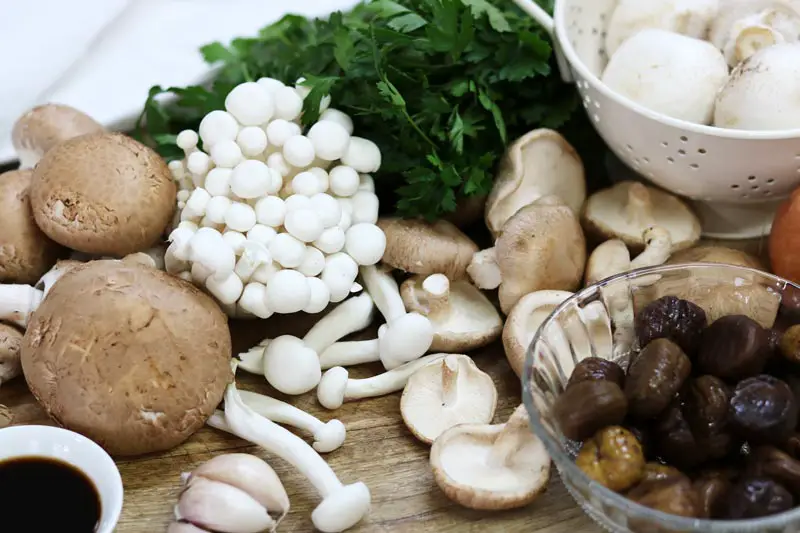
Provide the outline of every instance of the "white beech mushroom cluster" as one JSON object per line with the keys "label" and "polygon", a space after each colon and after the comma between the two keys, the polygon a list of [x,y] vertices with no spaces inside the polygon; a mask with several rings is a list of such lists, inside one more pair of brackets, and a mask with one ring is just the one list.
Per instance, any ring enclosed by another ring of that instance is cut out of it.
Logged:
{"label": "white beech mushroom cluster", "polygon": [[185,152],[186,159],[169,164],[178,186],[178,224],[169,237],[171,244],[166,255],[167,271],[206,288],[231,316],[267,318],[274,313],[319,313],[330,303],[340,302],[360,287],[355,284],[359,266],[377,264],[385,249],[385,234],[377,227],[378,203],[371,174],[381,166],[381,152],[373,142],[353,135],[353,121],[345,114],[328,106],[329,98],[323,101],[320,119],[304,131],[300,124],[304,98],[308,92],[301,80],[293,88],[269,77],[238,85],[226,97],[224,110],[212,111],[202,119],[197,132],[188,130],[178,134],[177,143]]}
{"label": "white beech mushroom cluster", "polygon": [[609,88],[649,109],[677,119],[724,128],[751,130],[782,130],[800,128],[800,104],[785,105],[800,88],[800,0],[620,0],[608,19],[604,50],[609,59],[601,78]]}

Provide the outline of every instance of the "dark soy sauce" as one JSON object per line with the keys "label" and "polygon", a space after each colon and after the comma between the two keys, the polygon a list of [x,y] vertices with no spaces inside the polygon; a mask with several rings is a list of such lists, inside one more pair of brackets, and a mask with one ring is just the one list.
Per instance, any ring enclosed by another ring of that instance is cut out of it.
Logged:
{"label": "dark soy sauce", "polygon": [[92,481],[82,472],[69,464],[51,458],[28,456],[0,461],[0,530],[6,532],[47,533],[66,530],[72,533],[95,533],[101,514],[100,497]]}

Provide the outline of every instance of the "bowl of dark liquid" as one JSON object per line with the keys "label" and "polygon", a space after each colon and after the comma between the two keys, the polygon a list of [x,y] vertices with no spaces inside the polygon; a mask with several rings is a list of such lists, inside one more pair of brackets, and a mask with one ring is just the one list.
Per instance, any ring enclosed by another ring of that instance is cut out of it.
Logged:
{"label": "bowl of dark liquid", "polygon": [[72,533],[112,533],[121,513],[123,497],[123,487],[119,472],[113,460],[100,446],[82,435],[61,428],[45,426],[13,426],[0,430],[0,491],[4,495],[0,500],[0,515],[11,531],[23,531],[33,533],[57,531],[68,531]]}

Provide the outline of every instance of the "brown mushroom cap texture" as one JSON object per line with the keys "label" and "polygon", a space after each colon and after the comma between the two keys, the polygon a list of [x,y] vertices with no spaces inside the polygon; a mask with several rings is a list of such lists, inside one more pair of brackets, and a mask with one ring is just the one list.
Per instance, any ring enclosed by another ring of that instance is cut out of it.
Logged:
{"label": "brown mushroom cap texture", "polygon": [[478,246],[452,223],[442,220],[431,223],[416,219],[385,218],[378,220],[377,224],[385,233],[387,243],[382,262],[396,269],[411,273],[427,275],[437,273],[445,274],[451,281],[466,277],[466,269],[472,259],[472,255],[478,251]]}
{"label": "brown mushroom cap texture", "polygon": [[0,282],[7,283],[33,284],[53,265],[64,250],[61,246],[47,237],[36,224],[32,213],[29,192],[32,175],[32,170],[19,170],[0,173],[0,239]]}
{"label": "brown mushroom cap texture", "polygon": [[31,204],[37,224],[49,237],[63,245],[78,251],[98,255],[122,256],[148,248],[157,241],[171,219],[175,206],[176,188],[166,164],[154,151],[129,137],[116,133],[101,133],[78,137],[60,144],[46,153],[34,170],[31,188]]}
{"label": "brown mushroom cap texture", "polygon": [[766,270],[764,263],[756,257],[743,251],[731,248],[720,246],[695,246],[672,254],[666,264],[677,264],[697,262],[705,262],[729,264],[743,266],[762,270]]}
{"label": "brown mushroom cap texture", "polygon": [[233,378],[230,365],[231,339],[226,316],[212,299],[190,284],[156,269],[110,260],[90,262],[67,273],[55,284],[34,315],[24,336],[21,358],[24,375],[31,391],[50,416],[62,426],[86,435],[115,456],[127,456],[167,450],[179,445],[204,425],[222,399],[225,387]]}
{"label": "brown mushroom cap texture", "polygon": [[9,324],[0,323],[0,385],[13,378],[21,375],[20,360],[20,354],[23,338],[22,332]]}
{"label": "brown mushroom cap texture", "polygon": [[87,134],[103,132],[103,126],[84,113],[72,107],[60,104],[51,104],[36,106],[24,114],[16,122],[12,130],[12,143],[21,160],[22,165],[27,167],[28,159],[38,158],[58,144],[72,138]]}

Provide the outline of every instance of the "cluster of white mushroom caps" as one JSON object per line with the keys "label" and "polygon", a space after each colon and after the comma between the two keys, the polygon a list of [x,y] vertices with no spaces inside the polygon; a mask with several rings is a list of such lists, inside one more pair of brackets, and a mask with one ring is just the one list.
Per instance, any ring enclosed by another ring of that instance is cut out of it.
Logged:
{"label": "cluster of white mushroom caps", "polygon": [[786,104],[800,87],[800,1],[790,0],[620,0],[608,18],[604,51],[610,59],[601,77],[611,89],[652,110],[671,117],[701,124],[712,124],[717,127],[750,130],[783,130],[800,128],[800,105]]}
{"label": "cluster of white mushroom caps", "polygon": [[274,313],[319,313],[330,303],[337,303],[361,289],[355,282],[359,266],[376,264],[384,253],[385,237],[377,226],[378,202],[371,173],[380,169],[381,153],[373,142],[353,135],[353,122],[346,114],[328,107],[330,98],[324,99],[319,120],[304,131],[299,123],[308,89],[300,83],[290,87],[270,77],[238,85],[226,97],[224,110],[212,111],[202,119],[197,132],[188,129],[177,136],[177,143],[187,156],[169,165],[179,187],[176,228],[170,234],[165,266],[169,272],[206,288],[231,316],[267,318]]}

